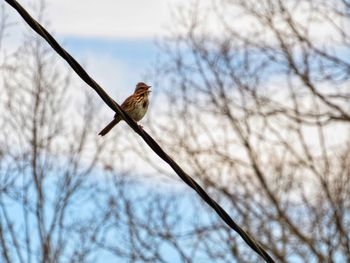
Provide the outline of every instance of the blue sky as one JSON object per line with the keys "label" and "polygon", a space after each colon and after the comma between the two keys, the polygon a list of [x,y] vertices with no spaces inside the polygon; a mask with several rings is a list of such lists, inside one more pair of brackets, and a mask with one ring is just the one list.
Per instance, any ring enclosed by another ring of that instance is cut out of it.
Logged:
{"label": "blue sky", "polygon": [[[128,0],[106,0],[102,1],[82,0],[48,0],[47,14],[48,26],[49,31],[53,33],[70,53],[82,64],[96,81],[104,87],[111,96],[121,103],[125,97],[131,93],[136,83],[142,80],[152,85],[152,74],[145,80],[145,76],[157,59],[158,49],[155,44],[155,39],[164,35],[172,22],[171,17],[171,8],[179,4],[183,4],[185,0],[150,0],[146,1]],[[7,9],[11,15],[11,20],[18,23],[17,32],[12,30],[11,35],[19,35],[18,32],[23,31],[23,20],[9,8]],[[34,12],[29,3],[34,1],[24,0],[19,0],[35,17]],[[6,46],[10,47],[14,38],[9,38]],[[110,110],[106,108],[106,112],[111,115]],[[162,87],[153,87],[154,90]]]}
{"label": "blue sky", "polygon": [[[155,38],[161,36],[162,26],[170,15],[170,11],[167,6],[180,0],[120,1],[59,0],[61,1],[48,0],[44,21],[48,21],[46,28],[52,33],[71,55],[79,61],[93,78],[106,89],[108,93],[120,103],[133,91],[136,83],[144,80],[144,76],[151,69],[157,57],[158,49],[155,44]],[[9,36],[5,39],[4,47],[10,51],[21,43],[24,31],[36,35],[25,24],[22,18],[9,6],[5,5],[6,10],[10,16],[10,21],[16,24],[9,32]],[[35,10],[30,3],[36,1],[24,0],[18,1],[28,10],[33,17],[37,18]],[[113,262],[110,253],[106,253],[99,258],[102,262]],[[73,79],[82,86],[83,82],[78,78]],[[169,257],[175,258],[170,249],[168,249]],[[106,115],[111,114],[110,109],[105,107]],[[150,76],[150,80],[145,80],[152,85],[152,80]],[[133,19],[129,20],[131,11]],[[80,9],[79,4],[85,8]],[[63,63],[67,69],[69,66]],[[152,8],[151,11],[144,10]],[[94,17],[90,18],[92,12]],[[160,9],[155,10],[156,6]]]}
{"label": "blue sky", "polygon": [[133,91],[135,84],[140,81],[152,82],[152,80],[145,76],[147,72],[151,70],[158,53],[158,49],[152,39],[112,39],[77,37],[63,37],[65,48],[82,64],[84,65],[93,78],[107,90],[111,96],[116,98],[120,102]]}
{"label": "blue sky", "polygon": [[[45,0],[46,4],[43,21],[48,31],[58,38],[59,42],[84,66],[95,80],[100,84],[119,102],[129,95],[138,81],[145,81],[152,82],[152,77],[144,78],[151,69],[157,58],[157,48],[155,44],[155,39],[164,36],[172,26],[172,12],[178,6],[189,1],[181,0],[150,0],[146,1],[130,0],[121,0],[117,1],[111,0],[98,1],[86,0]],[[20,36],[26,27],[21,18],[13,9],[7,6],[6,10],[10,16],[10,20],[16,24],[15,28],[12,28],[10,36],[4,44],[8,47],[14,46],[21,41]],[[40,2],[29,0],[19,0],[20,4],[24,6],[34,18],[38,18],[38,7],[32,4]]]}
{"label": "blue sky", "polygon": [[[182,2],[178,0],[160,0],[140,1],[103,1],[104,5],[101,9],[101,1],[77,0],[73,1],[63,0],[58,1],[48,0],[48,5],[45,14],[46,27],[57,39],[73,57],[77,59],[94,79],[105,88],[108,93],[120,103],[133,91],[136,83],[140,81],[145,81],[153,86],[152,75],[146,76],[147,72],[152,70],[156,61],[159,50],[155,43],[155,39],[162,36],[162,27],[172,15],[170,6]],[[10,32],[10,36],[4,42],[5,47],[11,49],[20,44],[22,40],[22,32],[30,32],[35,35],[25,24],[20,16],[6,5],[6,9],[10,15],[11,20],[17,24]],[[163,250],[165,257],[175,262],[180,262],[172,249],[165,244]],[[108,253],[99,254],[99,262],[114,262],[115,258]],[[29,0],[18,0],[36,19],[35,10],[30,4]],[[183,184],[180,191],[184,191],[193,197],[193,191]],[[83,86],[83,81],[75,77],[74,82]],[[108,115],[113,115],[108,107],[102,110]],[[133,24],[129,21],[130,14],[127,12],[132,12]],[[119,9],[119,16],[110,11]],[[145,12],[146,8],[152,8],[152,12]],[[84,5],[85,9],[79,9],[79,4]],[[134,9],[136,3],[142,6]],[[92,20],[90,14],[96,11]],[[103,28],[103,33],[99,32],[99,28]],[[188,204],[187,199],[184,199],[184,203]],[[109,27],[115,23],[115,28]],[[69,68],[64,62],[64,67]],[[152,89],[158,89],[154,85]],[[101,18],[97,17],[101,14]]]}

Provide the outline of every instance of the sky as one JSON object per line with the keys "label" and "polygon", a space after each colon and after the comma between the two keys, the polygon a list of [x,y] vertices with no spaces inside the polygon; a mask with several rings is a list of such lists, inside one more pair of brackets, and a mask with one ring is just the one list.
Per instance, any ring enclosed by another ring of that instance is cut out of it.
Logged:
{"label": "sky", "polygon": [[[82,0],[47,0],[44,18],[44,25],[59,41],[87,70],[90,75],[110,93],[118,102],[122,102],[133,90],[138,81],[148,81],[152,86],[152,78],[146,75],[154,65],[159,51],[155,42],[167,33],[172,23],[172,11],[178,6],[188,2],[184,0],[150,0],[146,1],[132,0],[106,0],[102,1]],[[7,5],[5,10],[9,13],[11,22],[16,23],[16,30],[12,32],[8,41],[15,43],[22,40],[16,38],[25,27],[22,18]],[[18,2],[25,7],[34,18],[38,18],[36,8],[31,0],[19,0]],[[6,46],[16,46],[10,44]]]}
{"label": "sky", "polygon": [[[145,81],[153,86],[152,76],[147,74],[152,68],[156,60],[159,51],[154,41],[165,35],[173,25],[172,11],[176,6],[186,4],[187,0],[149,0],[145,1],[135,0],[105,0],[101,1],[83,0],[47,0],[47,6],[44,20],[48,21],[47,26],[48,31],[54,34],[67,51],[81,63],[96,81],[104,87],[111,96],[121,103],[133,90],[136,83],[140,81]],[[11,21],[17,23],[16,29],[9,38],[8,47],[11,40],[14,44],[19,31],[23,31],[25,26],[21,17],[7,5],[6,9],[10,15]],[[35,0],[18,0],[35,18],[35,12],[31,4]],[[106,106],[106,112],[113,114]],[[162,89],[157,86],[152,89]]]}
{"label": "sky", "polygon": [[[149,0],[145,1],[135,0],[105,0],[101,1],[85,0],[46,0],[46,5],[44,19],[44,25],[59,41],[87,70],[96,81],[103,86],[112,97],[121,103],[130,93],[138,81],[145,81],[152,85],[153,79],[149,72],[153,69],[160,51],[155,42],[160,39],[172,29],[176,28],[178,22],[174,18],[173,14],[178,7],[189,7],[191,0]],[[220,34],[219,23],[215,23],[215,18],[205,14],[205,27],[212,34]],[[7,6],[6,10],[10,15],[12,21],[18,24],[18,29],[23,31],[24,23],[17,13]],[[37,18],[37,8],[33,7],[33,0],[18,0],[33,16]],[[241,23],[240,27],[245,29],[253,27],[245,19],[237,19],[234,24]],[[314,32],[326,36],[327,29],[322,24],[322,30],[315,28]],[[13,31],[12,41],[16,41],[15,37],[21,35]],[[211,1],[203,0],[199,3],[204,6]],[[157,90],[162,88],[153,85],[153,89]],[[301,14],[299,19],[306,19]]]}
{"label": "sky", "polygon": [[[161,39],[170,29],[175,27],[173,13],[178,6],[188,5],[189,0],[149,0],[145,1],[135,0],[105,0],[101,1],[83,0],[46,0],[46,9],[44,15],[44,25],[75,58],[86,68],[88,72],[117,102],[121,103],[134,89],[136,82],[144,81],[152,86],[153,91],[161,90],[161,86],[153,85],[153,75],[148,73],[153,69],[160,51],[156,44],[156,39]],[[6,47],[16,46],[11,44],[21,41],[21,32],[28,28],[21,17],[9,6],[5,4],[6,10],[10,16],[11,22],[16,23],[15,30],[10,33]],[[33,5],[34,0],[18,0],[23,5],[33,17],[37,18],[37,10]],[[110,118],[115,114],[108,108],[104,107],[106,118]],[[327,29],[314,31],[326,35]],[[278,87],[281,81],[277,79],[274,85]],[[80,79],[76,76],[75,81],[82,84]],[[208,2],[210,0],[204,0],[200,3]],[[340,135],[335,138],[342,139]]]}
{"label": "sky", "polygon": [[96,1],[88,0],[59,0],[48,0],[50,12],[50,19],[58,32],[65,35],[92,37],[98,37],[116,39],[129,39],[152,38],[157,35],[162,34],[166,32],[166,27],[171,21],[171,8],[186,1],[182,0],[150,0],[146,1],[132,0],[121,0],[117,1],[113,0]]}
{"label": "sky", "polygon": [[[172,23],[172,13],[178,6],[183,4],[187,0],[150,0],[146,1],[130,0],[105,0],[101,1],[81,0],[46,0],[43,20],[38,17],[38,0],[17,0],[35,19],[40,20],[45,27],[72,56],[85,68],[92,78],[104,88],[110,96],[120,104],[133,92],[137,82],[143,81],[152,86],[153,95],[163,87],[155,85],[154,76],[151,74],[160,52],[155,40],[162,38],[167,32],[166,26]],[[15,49],[23,40],[22,36],[24,32],[36,35],[26,24],[17,12],[8,5],[4,4],[5,10],[9,16],[10,22],[14,23],[4,44],[7,50]],[[83,90],[91,90],[74,72],[73,77],[74,83]],[[108,123],[114,114],[109,108],[104,106],[100,111]],[[64,62],[62,64],[65,69],[71,68]],[[96,101],[100,101],[100,97],[96,96]],[[106,124],[102,124],[97,131]],[[147,115],[143,121],[147,121]]]}
{"label": "sky", "polygon": [[[166,32],[166,25],[171,23],[171,9],[184,0],[149,0],[145,1],[133,0],[105,0],[101,1],[81,0],[46,0],[47,4],[44,19],[44,24],[46,28],[87,71],[117,102],[121,103],[134,89],[136,83],[145,79],[152,86],[152,78],[145,76],[152,68],[156,60],[159,51],[155,43],[156,39],[162,37]],[[11,22],[15,23],[4,42],[7,50],[14,49],[22,40],[23,33],[28,31],[28,27],[20,16],[9,6],[5,4],[5,9],[9,16]],[[31,4],[35,1],[23,0],[17,1],[25,7],[33,17],[37,19],[35,7]],[[99,260],[103,262],[113,262],[109,254],[104,254]],[[106,116],[114,116],[109,108],[105,106]],[[73,81],[83,83],[77,76]],[[173,255],[168,250],[169,256]]]}
{"label": "sky", "polygon": [[[189,0],[149,0],[145,1],[135,0],[105,0],[101,1],[83,0],[46,0],[46,8],[44,18],[44,25],[75,58],[86,68],[88,72],[117,102],[121,103],[134,89],[136,82],[144,81],[152,86],[153,91],[161,90],[161,86],[154,85],[153,76],[149,72],[153,69],[160,51],[156,45],[155,41],[162,38],[172,28],[176,26],[172,15],[177,6],[188,5]],[[5,9],[9,13],[11,22],[17,23],[15,29],[10,32],[6,47],[10,48],[20,41],[21,32],[27,27],[20,16],[6,4]],[[37,13],[33,5],[34,0],[18,0],[35,18]],[[109,108],[105,107],[106,117],[115,115]],[[315,30],[318,34],[326,36],[327,30],[323,28],[323,30]],[[279,86],[281,81],[279,79],[274,85]],[[76,78],[79,83],[83,83],[80,79]],[[201,3],[210,1],[204,0]]]}

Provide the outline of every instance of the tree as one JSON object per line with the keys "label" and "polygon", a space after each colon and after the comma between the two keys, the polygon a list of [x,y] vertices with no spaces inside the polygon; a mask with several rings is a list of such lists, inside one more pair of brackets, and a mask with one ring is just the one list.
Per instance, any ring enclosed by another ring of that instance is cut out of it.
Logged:
{"label": "tree", "polygon": [[[175,30],[162,45],[168,55],[167,64],[160,69],[164,77],[159,83],[169,83],[169,88],[165,91],[167,102],[168,108],[162,110],[165,118],[149,117],[165,148],[171,149],[176,157],[223,204],[236,220],[264,245],[278,262],[342,262],[350,260],[349,211],[350,178],[349,173],[349,80],[350,64],[349,5],[348,1],[283,1],[279,0],[249,1],[234,0],[214,1],[207,5],[195,0],[191,7],[178,10]],[[198,229],[199,251],[215,262],[235,260],[239,262],[252,262],[258,260],[230,230],[222,226],[213,228],[204,235]],[[219,224],[215,216],[212,220],[212,226]]]}
{"label": "tree", "polygon": [[[71,80],[70,72],[65,73],[51,49],[44,44],[42,40],[28,32],[17,50],[4,58],[1,68],[2,81],[0,89],[2,95],[0,103],[1,108],[0,121],[2,123],[0,165],[0,262],[102,262],[118,260],[164,262],[173,260],[167,257],[168,252],[184,261],[190,260],[176,240],[185,240],[189,238],[174,235],[180,231],[178,211],[179,202],[174,194],[159,192],[145,180],[140,181],[135,175],[135,167],[130,167],[130,155],[125,148],[123,132],[102,140],[96,135],[102,123],[99,112],[90,94],[83,94]],[[45,12],[45,3],[41,1],[39,7],[39,19],[42,20]],[[4,26],[1,30],[8,29],[4,15]]]}
{"label": "tree", "polygon": [[62,66],[58,63],[49,48],[37,37],[27,34],[24,38],[23,44],[12,54],[6,57],[2,67],[3,83],[1,90],[2,97],[1,106],[2,110],[1,115],[2,131],[0,137],[1,153],[0,164],[0,240],[1,262],[87,262],[94,254],[92,240],[101,227],[101,220],[97,220],[94,211],[94,193],[98,188],[92,175],[96,172],[97,162],[100,156],[103,143],[97,140],[93,128],[96,124],[96,107],[88,95],[85,102],[74,100],[70,73],[63,73]]}
{"label": "tree", "polygon": [[[157,108],[149,113],[147,126],[162,144],[230,213],[234,219],[263,244],[278,262],[342,262],[350,260],[349,237],[349,142],[348,138],[349,110],[349,33],[347,27],[350,12],[348,1],[294,1],[266,0],[262,1],[214,0],[210,2],[193,1],[193,5],[180,10],[175,24],[180,30],[163,42],[168,58],[157,73],[162,87],[168,87],[152,103]],[[6,262],[97,262],[108,252],[108,258],[136,262],[173,262],[175,258],[183,262],[209,261],[214,262],[254,262],[260,260],[217,216],[197,203],[197,197],[179,189],[174,191],[174,184],[159,191],[158,177],[140,181],[137,172],[144,178],[145,174],[168,173],[132,135],[121,132],[102,141],[95,138],[99,128],[97,112],[90,100],[81,107],[72,89],[73,85],[57,66],[47,49],[38,39],[27,37],[22,47],[4,63],[1,105],[4,110],[0,116],[3,132],[0,136],[0,259]],[[139,171],[135,169],[135,155],[152,164],[154,171],[143,165]]]}

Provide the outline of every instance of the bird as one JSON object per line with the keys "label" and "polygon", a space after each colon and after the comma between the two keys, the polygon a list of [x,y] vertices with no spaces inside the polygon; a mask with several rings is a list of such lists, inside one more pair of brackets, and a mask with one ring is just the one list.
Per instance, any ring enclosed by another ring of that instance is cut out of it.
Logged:
{"label": "bird", "polygon": [[[137,122],[143,118],[147,111],[149,103],[149,95],[151,91],[149,86],[143,82],[139,82],[136,86],[134,93],[127,98],[121,105],[121,108],[126,112],[127,112],[132,119]],[[117,113],[116,113],[113,120],[103,129],[100,131],[99,135],[103,136],[107,134],[110,130],[122,120],[121,116]]]}

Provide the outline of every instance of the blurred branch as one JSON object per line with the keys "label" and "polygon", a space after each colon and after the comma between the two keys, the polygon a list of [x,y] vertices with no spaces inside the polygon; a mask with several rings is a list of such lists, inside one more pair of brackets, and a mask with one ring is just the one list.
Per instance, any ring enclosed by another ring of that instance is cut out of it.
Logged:
{"label": "blurred branch", "polygon": [[57,53],[68,62],[68,63],[73,69],[89,86],[93,88],[107,105],[114,111],[118,113],[137,134],[139,134],[155,153],[171,166],[176,173],[180,176],[183,181],[197,192],[207,204],[211,206],[226,223],[229,226],[239,234],[247,244],[267,262],[275,262],[264,249],[239,226],[235,223],[225,210],[204,191],[204,189],[187,174],[182,169],[174,160],[169,157],[153,138],[133,121],[131,117],[127,115],[113,99],[95,82],[75,59],[59,45],[57,41],[47,32],[47,30],[31,17],[23,7],[15,0],[4,0],[15,9],[32,28],[35,31],[46,40]]}

